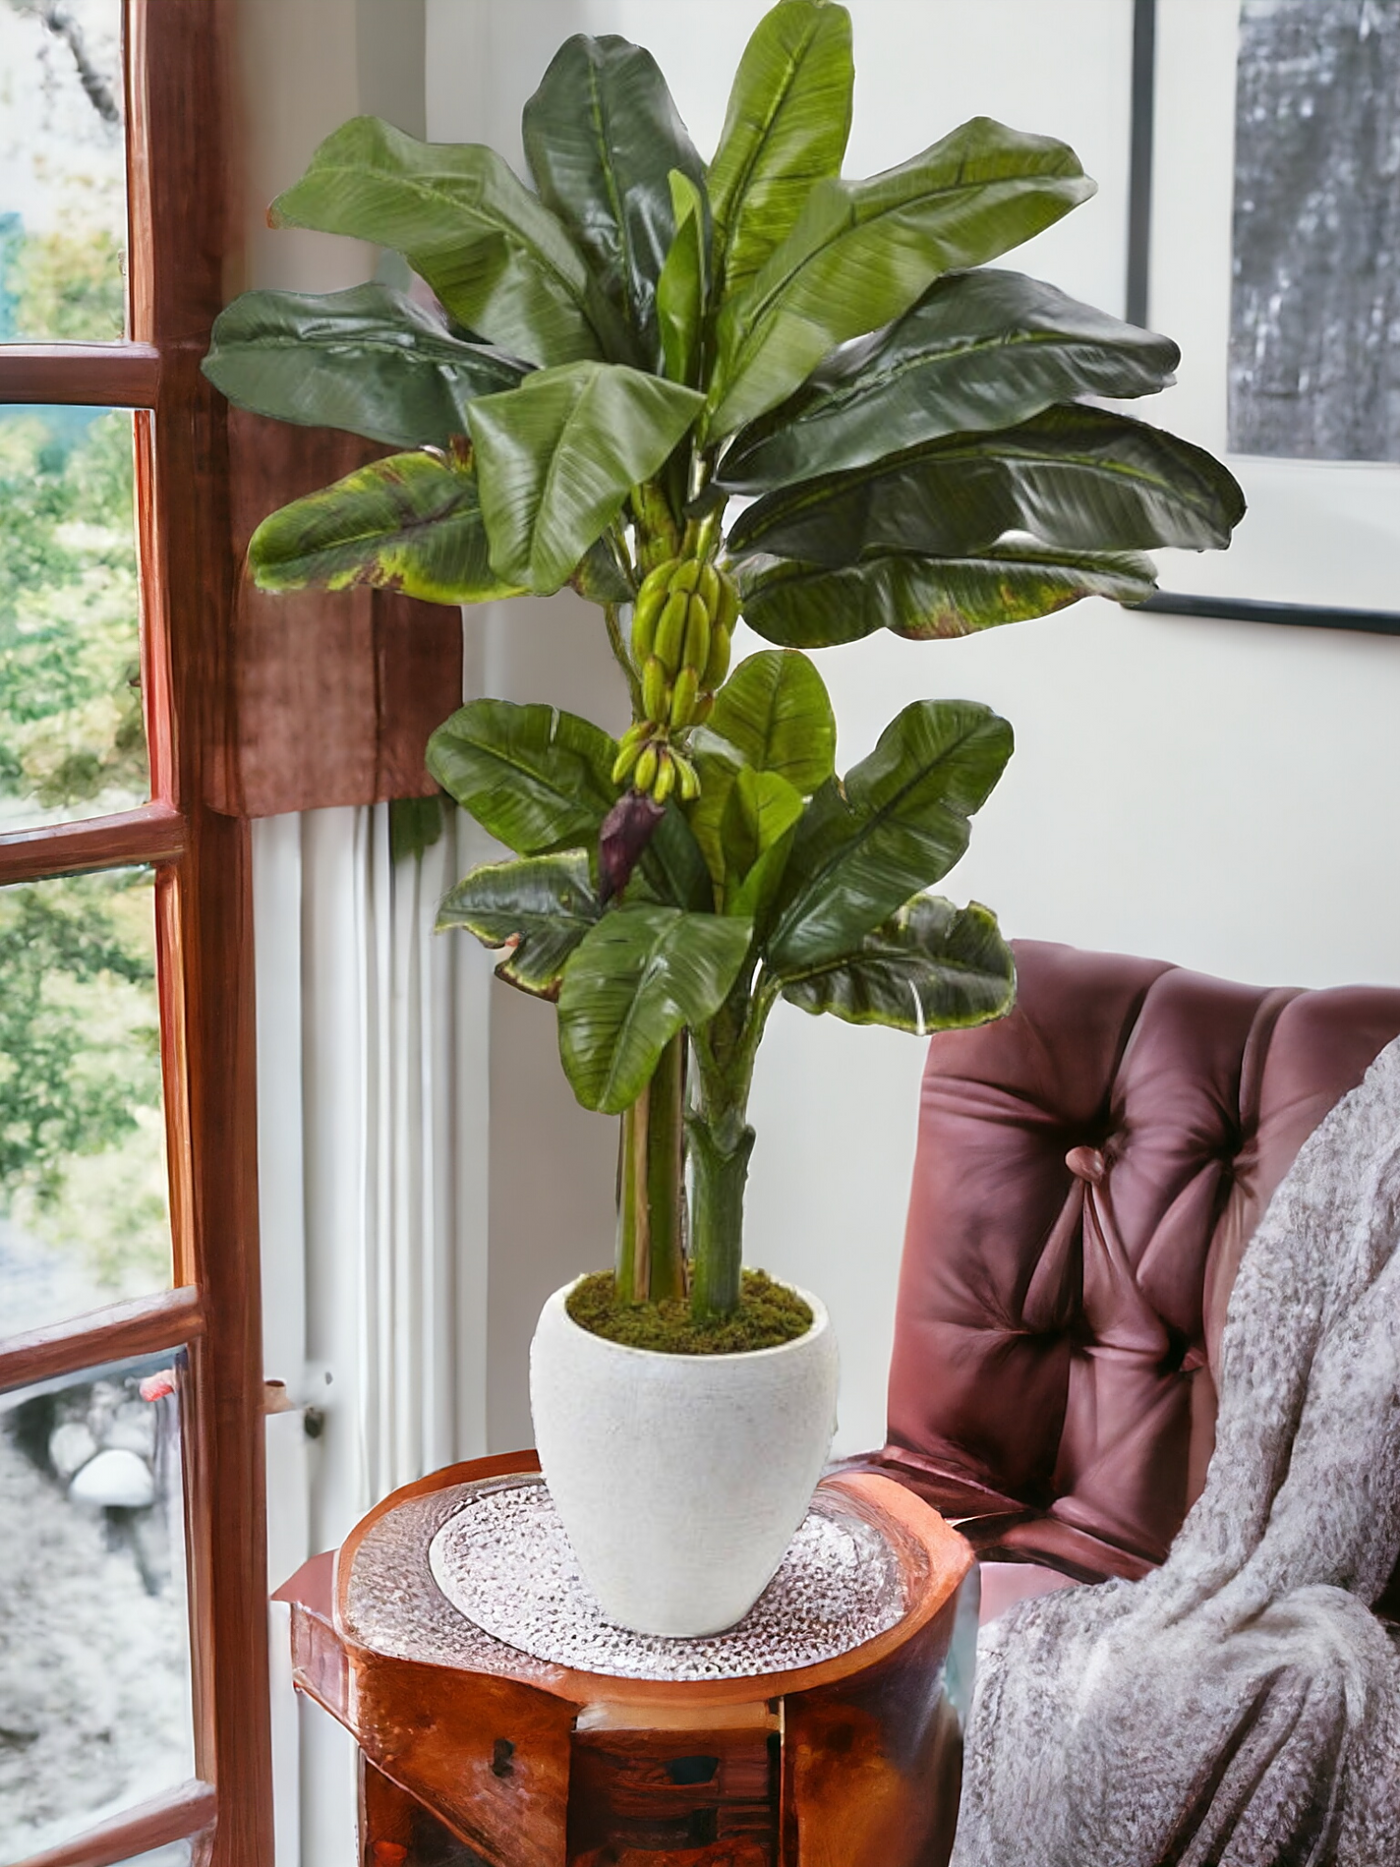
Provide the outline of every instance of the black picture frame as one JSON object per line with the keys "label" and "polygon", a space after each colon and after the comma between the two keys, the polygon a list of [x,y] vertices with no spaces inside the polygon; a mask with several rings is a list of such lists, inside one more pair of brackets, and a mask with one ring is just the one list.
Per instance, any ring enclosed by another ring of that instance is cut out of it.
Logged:
{"label": "black picture frame", "polygon": [[[1127,321],[1145,326],[1149,320],[1156,108],[1158,0],[1134,0],[1130,124],[1129,211],[1125,300]],[[1400,636],[1400,611],[1280,602],[1160,590],[1138,607],[1150,611],[1185,616]]]}

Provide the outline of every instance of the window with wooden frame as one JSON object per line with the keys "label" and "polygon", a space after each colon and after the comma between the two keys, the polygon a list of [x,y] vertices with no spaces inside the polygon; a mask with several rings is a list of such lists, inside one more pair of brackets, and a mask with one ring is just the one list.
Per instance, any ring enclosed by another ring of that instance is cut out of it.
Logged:
{"label": "window with wooden frame", "polygon": [[221,296],[224,158],[218,0],[0,0],[1,178],[24,198],[0,199],[0,844],[0,1861],[79,1867],[134,1861],[264,1867],[272,1859],[257,1241],[249,825],[206,804],[229,791],[219,767],[232,592],[225,409],[198,371]]}

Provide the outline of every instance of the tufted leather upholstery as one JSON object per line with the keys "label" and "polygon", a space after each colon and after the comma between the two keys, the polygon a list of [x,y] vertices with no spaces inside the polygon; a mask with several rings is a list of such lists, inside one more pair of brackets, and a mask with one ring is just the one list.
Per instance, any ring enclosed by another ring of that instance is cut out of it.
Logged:
{"label": "tufted leather upholstery", "polygon": [[888,1444],[879,1462],[955,1519],[984,1553],[1043,1563],[1084,1579],[1141,1574],[1161,1559],[1201,1485],[1213,1442],[1219,1343],[1229,1291],[1246,1242],[1302,1141],[1400,1028],[1400,989],[1303,991],[1239,986],[1157,962],[1020,942],[1018,1007],[1008,1019],[976,1031],[937,1035],[929,1046],[890,1377]]}

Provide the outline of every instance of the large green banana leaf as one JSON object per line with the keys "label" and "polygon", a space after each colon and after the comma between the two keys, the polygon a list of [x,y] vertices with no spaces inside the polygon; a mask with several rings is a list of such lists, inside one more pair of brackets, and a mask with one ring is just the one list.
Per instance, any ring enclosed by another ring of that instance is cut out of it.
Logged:
{"label": "large green banana leaf", "polygon": [[717,325],[717,354],[707,420],[708,433],[721,438],[754,420],[795,390],[829,351],[902,315],[941,272],[982,263],[1035,235],[1094,192],[1072,150],[1060,142],[1011,130],[989,118],[975,118],[901,166],[864,181],[823,180],[813,187],[796,226],[741,293],[726,302]]}
{"label": "large green banana leaf", "polygon": [[796,832],[764,958],[769,971],[785,979],[846,955],[917,892],[942,878],[965,851],[969,835],[968,818],[981,806],[998,779],[1012,750],[1011,726],[981,704],[962,701],[919,701],[907,706],[883,732],[873,752],[845,775],[844,786],[831,779],[811,800]]}
{"label": "large green banana leaf", "polygon": [[544,366],[611,353],[616,317],[600,317],[601,296],[592,291],[585,262],[558,221],[494,151],[483,145],[424,144],[375,117],[358,117],[344,124],[319,146],[304,177],[274,202],[269,215],[274,226],[303,226],[373,241],[402,253],[460,324],[516,355]]}
{"label": "large green banana leaf", "polygon": [[975,902],[962,911],[938,897],[919,896],[864,939],[854,952],[784,982],[783,997],[811,1014],[830,1013],[850,1023],[886,1025],[921,1035],[937,1030],[974,1026],[999,1017],[1011,1008],[1015,994],[1015,962],[991,912]]}
{"label": "large green banana leaf", "polygon": [[824,682],[814,665],[803,655],[767,650],[749,657],[736,668],[717,694],[709,725],[710,731],[727,741],[755,771],[777,773],[802,796],[810,795],[835,772],[836,718]]}
{"label": "large green banana leaf", "polygon": [[606,1113],[621,1113],[635,1100],[650,1079],[664,1047],[681,1028],[704,1023],[717,1012],[733,984],[748,950],[751,928],[744,920],[649,905],[626,906],[610,911],[583,938],[565,968],[559,1000],[559,1045],[564,1068],[582,1106]]}
{"label": "large green banana leaf", "polygon": [[723,830],[727,867],[731,875],[745,877],[756,861],[794,826],[803,813],[803,795],[778,774],[742,767],[736,775],[726,803]]}
{"label": "large green banana leaf", "polygon": [[746,559],[740,580],[746,621],[765,639],[788,647],[819,648],[857,640],[882,627],[911,640],[954,637],[1052,612],[1092,594],[1129,606],[1143,602],[1156,587],[1153,560],[1141,554],[1060,551],[1028,539],[1007,539],[979,557],[940,558],[885,551],[837,571],[786,559]]}
{"label": "large green banana leaf", "polygon": [[634,332],[639,361],[654,369],[661,359],[655,300],[656,286],[676,228],[668,172],[678,171],[702,188],[704,167],[688,136],[657,63],[647,50],[613,34],[597,38],[577,33],[561,46],[523,112],[524,150],[542,201],[564,224],[589,263],[601,290]]}
{"label": "large green banana leaf", "polygon": [[735,74],[719,144],[708,172],[715,227],[715,263],[725,297],[740,291],[792,230],[814,182],[839,175],[850,128],[854,74],[850,18],[845,8],[824,0],[782,0],[759,20]]}
{"label": "large green banana leaf", "polygon": [[427,768],[449,794],[491,834],[521,856],[546,855],[560,850],[596,848],[602,821],[618,798],[610,777],[617,746],[610,736],[584,718],[543,705],[484,699],[468,703],[431,734],[427,750]]}
{"label": "large green banana leaf", "polygon": [[701,851],[713,889],[714,900],[723,905],[728,878],[728,870],[723,837],[724,818],[730,794],[743,763],[725,743],[702,731],[694,738],[691,753],[700,781],[700,796],[688,807],[687,820],[695,841]]}
{"label": "large green banana leaf", "polygon": [[441,901],[436,924],[437,931],[464,927],[488,947],[511,949],[495,969],[498,977],[535,996],[557,997],[565,962],[604,910],[592,886],[587,854],[579,850],[476,867],[454,886]]}
{"label": "large green banana leaf", "polygon": [[656,286],[656,312],[664,374],[671,380],[695,386],[700,371],[701,344],[708,291],[708,266],[705,200],[699,188],[682,172],[673,169],[668,177],[673,201],[675,232]]}
{"label": "large green banana leaf", "polygon": [[664,814],[642,856],[639,869],[641,886],[632,885],[635,895],[649,894],[662,905],[676,906],[691,911],[708,912],[714,905],[714,892],[705,856],[686,816],[673,799],[667,803]]}
{"label": "large green banana leaf", "polygon": [[949,557],[984,555],[1006,532],[1024,532],[1065,550],[1134,550],[1168,545],[1197,549],[1223,547],[1244,510],[1243,495],[1230,473],[1206,451],[1146,424],[1110,412],[1077,405],[1059,405],[1010,430],[939,440],[882,462],[766,495],[743,512],[729,535],[730,550],[738,554],[765,553],[838,569],[872,554],[904,552]]}
{"label": "large green banana leaf", "polygon": [[507,393],[482,398],[473,405],[472,421],[483,508],[491,541],[491,559],[499,574],[543,594],[559,589],[585,552],[615,519],[633,485],[648,479],[660,468],[692,422],[704,400],[698,392],[626,366],[581,362],[531,373]]}
{"label": "large green banana leaf", "polygon": [[721,466],[720,482],[732,491],[755,492],[853,468],[949,434],[1000,429],[1020,423],[1054,403],[1089,395],[1123,399],[1157,392],[1172,382],[1180,351],[1172,341],[1110,317],[1033,278],[1015,272],[989,268],[946,275],[935,282],[905,317],[876,339],[850,344],[821,366],[797,395],[736,437]]}
{"label": "large green banana leaf", "polygon": [[297,590],[313,584],[336,590],[362,585],[393,589],[423,600],[452,604],[488,601],[520,594],[522,588],[499,577],[491,567],[476,474],[464,456],[420,452],[396,455],[364,466],[330,486],[279,509],[262,522],[249,542],[248,561],[259,587],[274,591]]}
{"label": "large green banana leaf", "polygon": [[768,913],[786,867],[797,825],[803,814],[803,795],[777,773],[744,767],[737,774],[726,801],[721,830],[726,871],[725,913],[745,915],[760,932],[767,926]]}
{"label": "large green banana leaf", "polygon": [[341,429],[398,447],[446,446],[453,437],[469,434],[468,406],[475,397],[515,387],[528,367],[495,351],[452,337],[439,315],[385,285],[370,283],[327,295],[257,290],[238,297],[215,321],[210,349],[201,366],[205,375],[234,404],[283,421]]}

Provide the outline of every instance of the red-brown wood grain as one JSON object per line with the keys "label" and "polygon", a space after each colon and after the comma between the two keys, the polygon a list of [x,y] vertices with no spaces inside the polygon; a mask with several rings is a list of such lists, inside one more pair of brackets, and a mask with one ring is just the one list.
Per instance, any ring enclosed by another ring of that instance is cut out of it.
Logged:
{"label": "red-brown wood grain", "polygon": [[162,1829],[147,1807],[45,1861],[97,1866],[214,1824],[195,1849],[199,1867],[263,1867],[273,1854],[268,1720],[249,825],[209,807],[230,755],[226,737],[236,570],[232,547],[225,408],[198,370],[220,304],[226,226],[225,141],[228,59],[223,0],[125,0],[129,238],[129,342],[111,346],[6,346],[0,349],[0,400],[135,407],[142,622],[142,683],[154,803],[131,813],[0,837],[0,883],[134,863],[157,865],[157,952],[176,1290],[0,1342],[0,1384],[15,1384],[189,1343],[184,1442],[197,1786]]}
{"label": "red-brown wood grain", "polygon": [[932,1863],[946,1861],[951,1850],[961,1779],[961,1729],[945,1692],[942,1663],[948,1652],[959,1603],[952,1597],[908,1642],[862,1673],[789,1698],[786,1709],[783,1797],[785,1858],[809,1867],[851,1867],[851,1863]]}
{"label": "red-brown wood grain", "polygon": [[133,238],[131,331],[135,341],[154,344],[161,357],[159,399],[145,430],[142,560],[144,611],[155,666],[169,666],[170,723],[152,715],[153,761],[186,823],[186,841],[159,948],[163,994],[183,990],[183,1006],[163,1024],[166,1093],[186,1098],[185,1181],[175,1200],[177,1262],[189,1266],[201,1291],[207,1332],[192,1348],[186,1474],[196,1727],[196,1767],[219,1797],[212,1867],[267,1867],[273,1845],[267,1681],[265,1544],[250,843],[247,823],[209,808],[210,774],[222,760],[234,582],[224,405],[198,370],[221,299],[225,219],[224,130],[228,60],[222,8],[212,0],[128,0],[129,192],[134,229],[150,228],[149,239]]}
{"label": "red-brown wood grain", "polygon": [[360,1826],[362,1867],[409,1867],[409,1863],[431,1862],[433,1867],[493,1867],[491,1862],[443,1826],[428,1809],[362,1758],[360,1774]]}
{"label": "red-brown wood grain", "polygon": [[171,862],[184,851],[185,826],[182,814],[167,804],[155,803],[132,811],[79,823],[50,825],[0,836],[0,885],[89,870],[137,864]]}
{"label": "red-brown wood grain", "polygon": [[15,1388],[111,1362],[143,1356],[189,1344],[204,1334],[205,1322],[200,1294],[195,1288],[183,1287],[114,1305],[92,1313],[0,1340],[0,1390]]}
{"label": "red-brown wood grain", "polygon": [[156,404],[160,377],[160,351],[155,345],[140,343],[106,345],[68,343],[36,345],[6,344],[0,347],[0,403],[75,404],[106,407],[149,408]]}
{"label": "red-brown wood grain", "polygon": [[110,1867],[207,1830],[214,1821],[216,1797],[211,1786],[196,1779],[144,1802],[71,1841],[29,1858],[24,1867]]}
{"label": "red-brown wood grain", "polygon": [[691,1850],[723,1851],[754,1867],[775,1867],[779,1835],[779,1773],[782,1744],[781,1721],[775,1702],[758,1701],[743,1719],[699,1718],[677,1729],[648,1724],[581,1721],[575,1729],[569,1790],[568,1859],[572,1867],[607,1867],[625,1850],[679,1855]]}
{"label": "red-brown wood grain", "polygon": [[[476,1664],[431,1662],[367,1648],[354,1633],[348,1597],[356,1554],[369,1532],[404,1503],[439,1489],[537,1469],[533,1455],[519,1454],[455,1466],[396,1492],[365,1518],[338,1552],[332,1600],[327,1558],[316,1558],[278,1593],[292,1603],[296,1680],[353,1731],[368,1763],[494,1867],[612,1867],[635,1861],[714,1867],[939,1867],[951,1840],[960,1765],[960,1729],[944,1688],[943,1669],[972,1556],[968,1545],[922,1502],[888,1479],[858,1472],[825,1481],[887,1536],[903,1574],[907,1612],[893,1629],[832,1661],[759,1679],[688,1682],[634,1680],[541,1664],[500,1644]],[[375,1793],[364,1804],[363,1857],[368,1867],[427,1867],[404,1838],[407,1802]],[[403,1598],[434,1586],[405,1551]]]}

